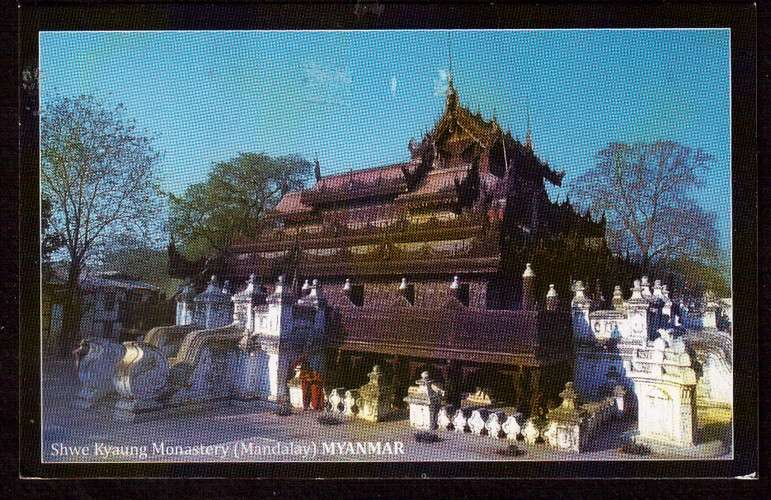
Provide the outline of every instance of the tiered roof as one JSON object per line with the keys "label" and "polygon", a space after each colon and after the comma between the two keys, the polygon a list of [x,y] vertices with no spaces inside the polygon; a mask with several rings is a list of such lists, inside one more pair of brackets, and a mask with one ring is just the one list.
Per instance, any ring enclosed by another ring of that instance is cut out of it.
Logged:
{"label": "tiered roof", "polygon": [[433,196],[445,194],[455,194],[455,183],[461,183],[465,181],[470,172],[469,167],[458,167],[450,169],[433,170],[429,172],[421,183],[420,182],[414,191],[399,196],[399,201],[414,199],[427,196]]}
{"label": "tiered roof", "polygon": [[472,172],[480,178],[480,186],[484,192],[504,197],[509,181],[509,171],[498,172],[494,175],[487,169],[475,168],[470,161],[444,168],[431,168],[438,149],[446,145],[444,141],[452,137],[459,137],[472,148],[478,151],[490,151],[497,145],[506,150],[509,165],[516,165],[520,176],[525,170],[559,186],[562,176],[534,155],[531,146],[522,144],[503,131],[495,119],[486,120],[478,113],[473,113],[460,104],[456,90],[450,81],[444,113],[430,132],[418,143],[410,142],[411,161],[363,169],[321,177],[311,188],[286,194],[276,207],[274,214],[278,216],[309,213],[315,208],[323,208],[325,213],[337,206],[360,201],[374,205],[394,202],[423,202],[428,199],[448,199],[458,195],[456,186],[465,183]]}
{"label": "tiered roof", "polygon": [[[494,273],[501,263],[499,226],[507,219],[503,214],[514,210],[524,214],[533,197],[521,190],[542,189],[537,183],[542,177],[557,184],[562,177],[534,155],[530,145],[521,143],[502,131],[495,119],[487,120],[461,105],[454,87],[450,85],[444,112],[434,127],[420,141],[410,140],[410,161],[323,176],[316,170],[317,183],[307,189],[286,193],[265,221],[282,220],[288,224],[274,226],[253,241],[241,241],[224,252],[221,264],[235,275],[247,276],[253,271],[264,277],[275,274],[286,268],[311,272],[319,276],[409,273],[451,273],[460,268],[469,273]],[[398,242],[457,240],[472,236],[478,241],[489,240],[494,246],[476,244],[469,253],[448,255],[428,249],[414,252],[393,245]],[[431,216],[430,208],[480,219],[472,224],[462,219],[446,221],[444,215],[431,222],[429,230],[419,224]],[[178,271],[204,267],[205,262],[188,263],[184,261],[170,245],[170,267]],[[536,224],[552,230],[555,207],[542,210]],[[366,252],[349,248],[357,245],[375,246]],[[496,217],[487,209],[494,199]],[[323,252],[314,249],[330,249]]]}
{"label": "tiered roof", "polygon": [[406,191],[407,185],[402,169],[409,167],[409,163],[401,163],[371,168],[323,177],[311,188],[300,193],[300,199],[303,204],[311,206],[352,201],[360,199],[393,195]]}

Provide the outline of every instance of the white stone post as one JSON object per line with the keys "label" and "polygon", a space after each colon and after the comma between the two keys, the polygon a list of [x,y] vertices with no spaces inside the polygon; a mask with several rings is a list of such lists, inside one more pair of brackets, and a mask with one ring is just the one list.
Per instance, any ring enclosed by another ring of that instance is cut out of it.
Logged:
{"label": "white stone post", "polygon": [[622,385],[618,385],[614,386],[612,395],[614,400],[616,409],[616,413],[618,417],[624,417],[625,407],[626,388]]}
{"label": "white stone post", "polygon": [[295,376],[287,382],[290,404],[293,409],[304,410],[305,406],[304,395],[302,385],[304,374],[301,366],[299,364],[295,369]]}
{"label": "white stone post", "polygon": [[591,301],[585,296],[585,289],[582,281],[578,281],[573,285],[574,296],[571,303],[574,338],[582,340],[588,340],[592,338],[592,332],[589,319],[589,315],[591,307]]}
{"label": "white stone post", "polygon": [[663,284],[661,292],[663,297],[664,305],[662,309],[662,313],[668,318],[670,323],[673,321],[672,314],[672,302],[669,296],[669,292],[666,284]]}
{"label": "white stone post", "polygon": [[613,292],[613,296],[611,301],[613,309],[617,311],[624,311],[625,305],[624,298],[620,286],[616,285]]}
{"label": "white stone post", "polygon": [[638,409],[638,438],[644,441],[678,447],[690,447],[695,443],[696,423],[696,377],[690,356],[686,353],[684,344],[678,339],[668,345],[664,338],[660,337],[644,348],[636,349],[626,374],[634,383]]}
{"label": "white stone post", "polygon": [[648,277],[646,276],[642,276],[640,285],[641,287],[641,293],[642,297],[649,301],[653,297],[650,289]]}
{"label": "white stone post", "polygon": [[263,303],[265,299],[265,294],[257,282],[255,274],[251,274],[243,290],[233,295],[231,299],[233,303],[233,321],[243,326],[247,332],[252,333],[254,330],[254,307]]}
{"label": "white stone post", "polygon": [[448,430],[452,424],[452,420],[454,415],[457,408],[453,405],[446,405],[441,408],[437,414],[437,425],[439,429],[444,430]]}
{"label": "white stone post", "polygon": [[470,432],[476,435],[481,435],[486,428],[486,424],[490,413],[488,409],[484,408],[480,408],[473,410],[471,416],[468,420],[467,424],[469,428]]}
{"label": "white stone post", "polygon": [[525,443],[530,445],[535,444],[541,432],[535,424],[532,419],[528,419],[523,430],[521,432],[524,438]]}
{"label": "white stone post", "polygon": [[176,313],[176,319],[175,324],[181,326],[189,325],[193,324],[194,302],[194,296],[195,296],[192,284],[186,283],[177,298]]}
{"label": "white stone post", "polygon": [[345,392],[345,397],[343,402],[344,406],[343,414],[347,417],[354,417],[358,411],[357,403],[359,396],[358,390],[349,390]]}
{"label": "white stone post", "polygon": [[718,316],[720,307],[713,294],[708,290],[704,295],[704,312],[702,318],[702,327],[704,328],[717,329],[718,325]]}
{"label": "white stone post", "polygon": [[281,405],[288,404],[288,389],[286,383],[291,363],[295,353],[288,351],[284,345],[285,339],[291,338],[293,327],[293,314],[295,297],[290,288],[285,285],[285,280],[283,276],[279,276],[274,291],[266,300],[268,306],[267,321],[267,328],[262,336],[261,342],[268,358],[268,373],[270,393],[269,399],[275,401]]}
{"label": "white stone post", "polygon": [[522,427],[520,421],[522,415],[517,413],[513,415],[507,416],[502,425],[502,429],[507,439],[513,441],[517,440],[522,431]]}
{"label": "white stone post", "polygon": [[403,400],[408,404],[409,410],[409,419],[411,427],[429,431],[437,428],[437,414],[440,409],[443,391],[434,385],[429,377],[429,373],[425,370],[421,375],[421,379],[417,380],[414,385],[408,389],[408,394]]}
{"label": "white stone post", "polygon": [[345,388],[335,388],[331,389],[328,400],[330,404],[330,411],[335,414],[343,414],[345,410],[345,405],[344,405],[346,390]]}
{"label": "white stone post", "polygon": [[216,277],[212,276],[209,284],[206,290],[202,293],[196,296],[194,300],[196,304],[195,315],[197,325],[204,329],[212,329],[221,327],[230,324],[232,319],[232,308],[233,306],[230,295],[227,290],[218,286],[216,281]]}
{"label": "white stone post", "polygon": [[468,407],[462,408],[457,409],[452,421],[453,425],[454,431],[460,433],[464,433],[466,430],[468,421],[474,408]]}
{"label": "white stone post", "polygon": [[648,311],[649,301],[642,295],[643,289],[639,280],[635,280],[632,290],[632,295],[626,303],[626,309],[628,321],[630,328],[626,330],[630,338],[628,339],[644,344],[648,338]]}
{"label": "white stone post", "polygon": [[554,312],[558,310],[559,304],[559,297],[554,284],[550,284],[546,296],[546,310],[550,312]]}
{"label": "white stone post", "polygon": [[531,267],[531,263],[527,263],[524,271],[522,275],[522,291],[521,308],[524,310],[533,310],[535,307],[535,274]]}

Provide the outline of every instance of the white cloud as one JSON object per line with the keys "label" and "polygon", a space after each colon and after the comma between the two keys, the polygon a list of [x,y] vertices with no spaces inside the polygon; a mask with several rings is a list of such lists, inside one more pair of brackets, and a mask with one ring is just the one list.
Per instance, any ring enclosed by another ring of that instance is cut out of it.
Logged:
{"label": "white cloud", "polygon": [[352,83],[352,79],[345,68],[338,68],[325,66],[316,61],[313,61],[303,66],[311,100],[318,102],[326,102],[335,101],[344,96]]}
{"label": "white cloud", "polygon": [[434,88],[433,95],[437,97],[446,95],[447,90],[448,86],[449,76],[449,72],[443,68],[438,71],[438,78],[433,79]]}
{"label": "white cloud", "polygon": [[394,75],[390,80],[389,85],[391,95],[395,97],[397,90],[398,81]]}

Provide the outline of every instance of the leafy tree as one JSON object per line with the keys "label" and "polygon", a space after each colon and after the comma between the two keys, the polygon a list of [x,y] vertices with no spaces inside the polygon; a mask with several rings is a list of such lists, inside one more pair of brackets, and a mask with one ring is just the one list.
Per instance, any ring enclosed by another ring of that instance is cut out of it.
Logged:
{"label": "leafy tree", "polygon": [[705,291],[710,290],[720,297],[731,297],[731,289],[730,260],[727,255],[721,255],[719,258],[705,262],[684,257],[680,257],[672,261],[663,261],[659,267],[662,275],[666,275],[671,286],[681,289],[689,296],[701,296]]}
{"label": "leafy tree", "polygon": [[579,204],[589,208],[596,214],[605,213],[607,220],[607,235],[609,246],[618,253],[629,251],[640,256],[644,268],[648,269],[651,263],[660,260],[671,261],[690,259],[700,262],[714,262],[718,257],[717,233],[714,214],[703,209],[693,198],[695,191],[702,186],[712,158],[700,149],[695,149],[670,141],[629,144],[613,143],[598,153],[598,161],[594,167],[577,178],[571,186]]}
{"label": "leafy tree", "polygon": [[86,266],[97,261],[106,250],[128,238],[150,240],[154,235],[159,207],[158,191],[154,181],[154,168],[159,158],[148,137],[144,136],[126,116],[121,104],[111,110],[89,95],[75,98],[57,97],[46,103],[41,116],[41,188],[44,197],[50,200],[52,210],[51,229],[64,237],[62,251],[67,262],[67,298],[63,305],[62,350],[69,350],[77,340],[80,316],[80,277]]}
{"label": "leafy tree", "polygon": [[206,181],[189,186],[181,197],[170,194],[172,235],[182,244],[185,253],[192,258],[199,258],[224,249],[239,238],[254,237],[258,234],[260,218],[275,206],[286,192],[302,188],[312,169],[311,163],[296,155],[276,157],[255,153],[242,153],[227,161],[216,163],[210,172]]}
{"label": "leafy tree", "polygon": [[120,271],[159,287],[161,291],[169,297],[175,293],[182,280],[173,278],[164,272],[159,271],[168,269],[168,255],[165,250],[151,247],[146,245],[136,245],[112,250],[106,253],[102,260],[102,266],[105,270]]}

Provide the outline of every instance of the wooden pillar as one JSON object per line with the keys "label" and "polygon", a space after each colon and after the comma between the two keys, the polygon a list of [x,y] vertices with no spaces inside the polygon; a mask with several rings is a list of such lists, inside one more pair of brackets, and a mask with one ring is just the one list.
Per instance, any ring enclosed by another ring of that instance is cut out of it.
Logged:
{"label": "wooden pillar", "polygon": [[526,405],[527,385],[527,380],[526,376],[525,367],[521,366],[517,366],[515,377],[516,396],[517,400],[517,406],[521,408]]}
{"label": "wooden pillar", "polygon": [[359,387],[361,381],[359,375],[362,368],[362,356],[356,355],[350,355],[349,357],[350,361],[348,365],[348,373],[347,382],[344,386],[355,388]]}
{"label": "wooden pillar", "polygon": [[535,415],[540,408],[543,408],[543,395],[541,383],[541,377],[542,371],[541,367],[532,367],[530,370],[530,384],[529,407],[530,414]]}
{"label": "wooden pillar", "polygon": [[321,374],[327,388],[338,387],[338,383],[340,382],[340,371],[341,353],[339,349],[331,348],[327,348],[325,351],[325,360],[324,365],[326,373]]}
{"label": "wooden pillar", "polygon": [[417,380],[420,376],[420,371],[424,364],[422,361],[411,360],[406,363],[407,365],[407,369],[406,371],[408,380],[410,381]]}
{"label": "wooden pillar", "polygon": [[498,373],[501,381],[503,380],[500,397],[504,400],[519,409],[522,405],[522,397],[524,392],[522,370],[524,369],[520,366],[515,366],[510,369],[500,370]]}
{"label": "wooden pillar", "polygon": [[477,381],[475,376],[479,371],[479,367],[469,366],[462,366],[461,369],[462,376],[461,378],[462,382],[460,390],[462,396],[462,393],[467,391],[472,392],[476,390]]}
{"label": "wooden pillar", "polygon": [[397,356],[386,361],[387,362],[392,372],[391,384],[393,385],[396,396],[394,403],[397,407],[401,407],[403,404],[403,397],[406,396],[408,384],[406,369],[408,368],[408,365],[401,356]]}
{"label": "wooden pillar", "polygon": [[441,373],[441,381],[445,384],[448,379],[449,373],[449,367],[447,362],[433,363],[431,376],[436,380],[438,379]]}
{"label": "wooden pillar", "polygon": [[550,403],[557,406],[560,402],[558,395],[561,390],[564,386],[564,382],[562,380],[561,371],[559,366],[550,366],[543,369],[545,378],[543,386],[543,402],[546,408],[548,408]]}
{"label": "wooden pillar", "polygon": [[463,368],[461,363],[456,360],[448,360],[445,381],[446,400],[450,404],[459,405],[460,401],[461,393],[462,372]]}

